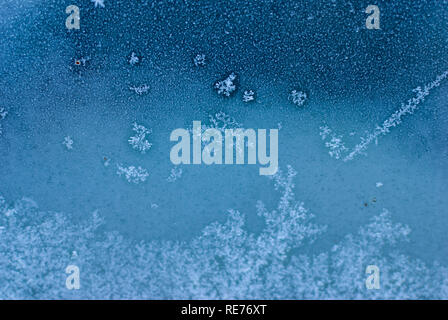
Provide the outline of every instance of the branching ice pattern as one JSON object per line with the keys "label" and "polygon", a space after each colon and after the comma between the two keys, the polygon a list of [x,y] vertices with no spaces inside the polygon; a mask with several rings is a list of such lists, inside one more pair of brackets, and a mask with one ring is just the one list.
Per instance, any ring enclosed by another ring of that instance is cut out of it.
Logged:
{"label": "branching ice pattern", "polygon": [[234,82],[235,81],[237,77],[235,73],[231,73],[226,79],[216,82],[214,86],[218,93],[219,94],[228,97],[236,90],[236,86]]}
{"label": "branching ice pattern", "polygon": [[139,166],[137,167],[133,166],[125,167],[121,165],[117,165],[117,175],[122,176],[123,176],[123,174],[127,181],[136,184],[138,184],[142,182],[145,182],[149,174],[147,170]]}
{"label": "branching ice pattern", "polygon": [[182,168],[178,167],[174,167],[173,169],[172,167],[170,174],[166,180],[169,182],[173,182],[181,178],[183,172]]}
{"label": "branching ice pattern", "polygon": [[[67,215],[51,212],[42,212],[32,200],[25,198],[10,204],[0,196],[0,284],[0,297],[7,299],[93,299],[291,299],[448,299],[448,269],[437,264],[428,266],[397,251],[402,241],[407,241],[410,229],[403,225],[392,222],[390,213],[385,209],[355,234],[348,235],[328,252],[307,255],[300,253],[303,246],[310,246],[326,229],[313,223],[313,217],[300,201],[295,200],[293,180],[297,173],[289,166],[286,172],[279,171],[272,179],[280,197],[277,207],[269,210],[260,200],[257,205],[257,214],[265,220],[265,228],[258,234],[248,232],[245,227],[245,215],[236,210],[229,210],[227,220],[222,223],[215,222],[205,228],[199,236],[188,242],[161,241],[133,242],[113,232],[100,233],[99,228],[104,222],[96,210],[85,223],[75,224]],[[373,263],[381,269],[381,289],[368,291],[365,286],[365,268]],[[65,287],[65,267],[75,263],[80,269],[81,289],[69,291]]]}
{"label": "branching ice pattern", "polygon": [[[398,126],[401,123],[404,116],[413,114],[415,111],[435,87],[440,86],[441,82],[448,77],[448,71],[445,72],[437,76],[435,80],[427,84],[422,89],[420,86],[414,89],[415,97],[408,100],[406,104],[404,102],[400,109],[396,111],[387,119],[381,125],[377,125],[372,132],[368,132],[360,139],[361,141],[354,148],[349,151],[342,141],[342,136],[332,135],[332,138],[330,142],[326,142],[326,147],[330,149],[330,155],[338,160],[344,153],[343,161],[353,160],[357,155],[364,154],[368,146],[373,142],[378,143],[378,138],[389,133],[391,128]],[[320,127],[321,131],[320,135],[324,141],[332,131],[327,127]]]}
{"label": "branching ice pattern", "polygon": [[298,106],[303,106],[307,98],[307,94],[301,91],[297,90],[294,90],[290,93],[289,98],[292,102],[294,104]]}
{"label": "branching ice pattern", "polygon": [[135,136],[131,136],[128,141],[131,146],[135,149],[139,151],[143,154],[148,150],[151,148],[152,144],[150,143],[146,140],[146,136],[150,134],[152,129],[148,129],[142,125],[137,125],[139,124],[135,123],[133,125],[133,131],[135,132]]}
{"label": "branching ice pattern", "polygon": [[133,86],[129,87],[129,91],[130,90],[134,92],[139,95],[142,95],[149,92],[150,87],[148,85],[144,84],[143,85],[137,86]]}
{"label": "branching ice pattern", "polygon": [[65,140],[61,143],[69,150],[72,150],[73,149],[73,145],[74,141],[73,140],[70,136],[67,136],[63,139]]}
{"label": "branching ice pattern", "polygon": [[206,65],[206,58],[205,54],[198,54],[194,57],[193,62],[196,67],[202,67]]}

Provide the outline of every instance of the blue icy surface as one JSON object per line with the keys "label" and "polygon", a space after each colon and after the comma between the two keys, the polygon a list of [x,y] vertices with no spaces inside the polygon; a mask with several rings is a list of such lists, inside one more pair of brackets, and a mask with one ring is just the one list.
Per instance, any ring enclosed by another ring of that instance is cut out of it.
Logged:
{"label": "blue icy surface", "polygon": [[[416,111],[368,147],[365,154],[347,162],[330,156],[320,133],[327,126],[352,148],[416,94],[412,89],[430,83],[448,69],[448,3],[444,1],[377,1],[381,14],[381,30],[367,30],[365,25],[367,1],[219,1],[104,1],[104,9],[87,0],[65,1],[3,0],[0,11],[0,298],[268,298],[285,299],[318,298],[448,298],[448,196],[448,134],[448,79],[430,91]],[[169,160],[171,130],[191,127],[193,119],[210,125],[210,117],[223,113],[246,128],[279,128],[279,173],[271,180],[258,174],[258,166],[181,166],[182,175]],[[237,75],[237,91],[229,97],[218,95],[212,85],[233,72]],[[151,146],[143,151],[129,143],[135,123],[151,130],[146,137]],[[81,269],[81,289],[70,291],[65,286],[65,268],[72,263]],[[73,3],[81,9],[81,30],[67,30],[65,8]],[[381,272],[381,290],[365,289],[367,265],[379,265]],[[148,176],[137,183],[116,172],[133,166],[147,171]],[[289,96],[292,90],[301,90],[308,95],[304,106],[293,105]],[[256,101],[244,103],[241,96],[246,89],[256,91]],[[205,66],[193,63],[196,55],[205,54]],[[129,88],[147,86],[149,90],[139,94]],[[137,64],[128,63],[133,53],[140,58]],[[74,144],[63,144],[67,136]]]}

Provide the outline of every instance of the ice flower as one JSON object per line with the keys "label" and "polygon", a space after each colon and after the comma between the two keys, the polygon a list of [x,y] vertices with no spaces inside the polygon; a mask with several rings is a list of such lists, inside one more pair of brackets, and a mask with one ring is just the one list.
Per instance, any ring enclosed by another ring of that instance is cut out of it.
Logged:
{"label": "ice flower", "polygon": [[133,86],[128,88],[132,91],[133,91],[139,95],[141,95],[148,92],[150,88],[148,85],[144,84],[143,85],[136,87],[138,86]]}
{"label": "ice flower", "polygon": [[5,119],[8,113],[5,109],[4,107],[0,107],[0,120],[1,120]]}
{"label": "ice flower", "polygon": [[104,2],[104,0],[91,0],[91,2],[93,2],[95,6],[95,8],[99,7],[103,8],[105,7]]}
{"label": "ice flower", "polygon": [[170,175],[166,180],[169,182],[173,182],[180,178],[181,177],[183,172],[182,168],[179,167],[175,167],[171,169],[171,171]]}
{"label": "ice flower", "polygon": [[255,92],[251,90],[246,90],[245,92],[244,90],[243,96],[242,98],[243,102],[247,102],[254,101],[255,99]]}
{"label": "ice flower", "polygon": [[135,123],[133,125],[133,131],[135,132],[135,136],[131,136],[128,141],[129,143],[133,148],[134,149],[138,150],[143,154],[148,150],[151,148],[152,144],[150,143],[146,140],[146,136],[150,134],[151,130],[146,128],[142,125],[137,125],[139,124]]}
{"label": "ice flower", "polygon": [[[89,219],[74,223],[70,216],[61,213],[40,211],[35,202],[26,198],[10,203],[0,196],[0,282],[8,284],[0,287],[0,296],[5,299],[298,299],[448,299],[448,269],[438,264],[427,265],[421,261],[401,252],[402,243],[409,240],[409,227],[393,221],[390,213],[384,209],[356,232],[345,236],[329,250],[311,247],[313,240],[322,236],[326,228],[313,223],[313,216],[296,197],[294,180],[297,173],[289,166],[286,171],[279,170],[272,178],[278,203],[271,208],[259,201],[256,207],[257,215],[264,220],[264,228],[252,233],[245,225],[246,214],[230,209],[225,220],[211,223],[189,241],[152,240],[134,241],[115,232],[100,230],[105,222],[95,210]],[[82,272],[82,290],[67,290],[64,284],[64,270],[75,258]],[[381,290],[366,289],[366,269],[367,265],[376,265],[380,270]],[[123,174],[136,175],[137,167],[122,168]],[[154,202],[150,206],[153,210],[158,207]],[[307,249],[301,250],[305,244]]]}
{"label": "ice flower", "polygon": [[140,61],[140,59],[135,52],[132,52],[129,60],[129,64],[131,64],[133,66],[139,63]]}
{"label": "ice flower", "polygon": [[320,133],[319,133],[322,139],[323,140],[327,140],[328,136],[332,138],[330,140],[325,142],[325,146],[329,149],[329,152],[330,156],[335,158],[336,159],[340,159],[348,150],[348,149],[342,139],[344,137],[341,135],[337,135],[333,133],[331,129],[327,126],[321,126],[320,129]]}
{"label": "ice flower", "polygon": [[65,146],[68,150],[72,150],[73,148],[73,144],[74,142],[70,136],[66,136],[64,139],[63,143],[61,144],[65,145]]}
{"label": "ice flower", "polygon": [[441,74],[442,75],[437,76],[435,80],[427,84],[422,88],[418,87],[413,90],[415,96],[407,101],[407,103],[402,103],[401,108],[396,111],[387,119],[383,121],[382,125],[377,125],[372,132],[367,132],[365,136],[360,138],[362,139],[343,160],[348,161],[360,154],[364,154],[368,146],[373,142],[377,143],[380,136],[388,134],[392,128],[396,127],[401,123],[404,116],[413,114],[415,111],[435,87],[440,86],[441,82],[448,77],[448,70]]}
{"label": "ice flower", "polygon": [[194,64],[196,67],[205,66],[206,64],[206,58],[205,54],[199,54],[195,56],[193,60]]}
{"label": "ice flower", "polygon": [[146,169],[143,168],[139,166],[137,167],[134,166],[124,167],[120,165],[117,165],[117,174],[120,176],[124,175],[127,181],[131,183],[138,184],[142,182],[145,182],[149,174]]}
{"label": "ice flower", "polygon": [[301,91],[295,90],[294,90],[290,93],[289,98],[292,102],[294,104],[298,106],[302,106],[305,102],[307,98],[307,94]]}
{"label": "ice flower", "polygon": [[228,97],[236,90],[236,86],[234,83],[237,77],[235,73],[231,73],[226,79],[219,81],[215,83],[214,88],[217,90],[218,94],[224,95],[224,96]]}

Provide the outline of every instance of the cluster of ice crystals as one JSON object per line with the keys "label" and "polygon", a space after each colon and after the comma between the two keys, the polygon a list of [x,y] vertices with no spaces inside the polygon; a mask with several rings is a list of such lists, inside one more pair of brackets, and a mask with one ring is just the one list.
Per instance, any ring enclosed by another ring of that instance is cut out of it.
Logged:
{"label": "cluster of ice crystals", "polygon": [[133,86],[129,87],[129,89],[139,95],[141,95],[148,92],[150,88],[148,85],[144,84],[143,85],[137,86]]}
{"label": "cluster of ice crystals", "polygon": [[[420,261],[400,253],[401,241],[407,241],[410,231],[408,227],[392,221],[390,212],[384,210],[356,233],[348,235],[328,252],[302,254],[297,249],[304,245],[309,245],[326,230],[312,222],[313,216],[295,196],[293,180],[297,173],[289,166],[286,173],[280,170],[272,179],[280,196],[277,206],[270,210],[259,200],[256,213],[266,221],[263,230],[257,234],[246,231],[245,215],[236,210],[229,210],[227,220],[221,223],[215,222],[204,228],[202,233],[189,242],[159,241],[134,242],[114,233],[106,232],[105,237],[97,237],[98,229],[104,222],[95,211],[89,221],[77,225],[65,214],[39,211],[35,202],[25,198],[9,205],[0,195],[0,282],[9,284],[0,288],[0,296],[5,299],[59,299],[63,298],[94,299],[302,299],[448,299],[448,272],[446,268],[436,264],[428,266]],[[82,290],[66,290],[64,269],[70,264],[76,264],[82,271]],[[369,264],[380,267],[381,290],[367,290],[366,285],[366,268]],[[120,169],[128,174],[131,182],[139,169],[134,167]]]}
{"label": "cluster of ice crystals", "polygon": [[252,90],[245,90],[243,94],[242,100],[244,101],[242,102],[247,102],[254,101],[255,99],[255,92]]}
{"label": "cluster of ice crystals", "polygon": [[171,169],[171,171],[170,175],[166,180],[169,182],[173,182],[180,178],[181,178],[183,172],[182,168],[178,167],[175,167]]}
{"label": "cluster of ice crystals", "polygon": [[339,136],[334,134],[331,129],[327,126],[321,126],[320,129],[320,135],[322,139],[323,140],[327,140],[328,136],[332,138],[330,140],[325,142],[325,146],[329,149],[329,152],[330,156],[339,159],[343,156],[344,153],[348,151],[342,139],[344,137],[341,135]]}
{"label": "cluster of ice crystals", "polygon": [[0,107],[0,120],[1,120],[5,119],[8,113],[4,107]]}
{"label": "cluster of ice crystals", "polygon": [[236,90],[236,86],[234,83],[237,77],[235,73],[231,73],[226,79],[216,82],[214,86],[218,93],[227,97],[228,97]]}
{"label": "cluster of ice crystals", "polygon": [[127,181],[133,183],[137,184],[143,182],[145,182],[149,174],[147,170],[139,166],[137,167],[134,166],[124,167],[120,165],[117,165],[117,174],[120,176],[124,175]]}
{"label": "cluster of ice crystals", "polygon": [[296,90],[292,90],[289,96],[289,98],[292,102],[294,104],[298,106],[302,106],[305,102],[307,98],[307,94],[301,91]]}
{"label": "cluster of ice crystals", "polygon": [[344,137],[341,135],[337,135],[333,133],[331,129],[327,126],[321,126],[320,129],[320,133],[319,133],[322,139],[323,140],[327,140],[328,137],[332,138],[330,140],[325,142],[325,146],[329,149],[329,153],[331,157],[333,157],[337,159],[340,159],[343,154],[348,150],[345,145],[342,139]]}
{"label": "cluster of ice crystals", "polygon": [[72,150],[73,148],[73,144],[74,142],[70,136],[67,136],[63,139],[65,140],[61,143],[69,150]]}
{"label": "cluster of ice crystals", "polygon": [[131,146],[135,149],[139,151],[143,154],[148,150],[151,148],[152,144],[150,143],[146,140],[146,136],[150,134],[151,130],[147,128],[142,125],[137,125],[139,124],[135,123],[133,125],[133,131],[135,132],[135,136],[131,136],[128,141]]}
{"label": "cluster of ice crystals", "polygon": [[206,58],[205,54],[199,54],[195,56],[193,60],[194,64],[196,67],[205,66],[206,64]]}

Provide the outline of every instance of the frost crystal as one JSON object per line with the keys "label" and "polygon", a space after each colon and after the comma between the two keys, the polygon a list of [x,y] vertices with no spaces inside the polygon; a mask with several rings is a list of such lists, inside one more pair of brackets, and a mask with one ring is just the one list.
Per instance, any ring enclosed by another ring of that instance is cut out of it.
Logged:
{"label": "frost crystal", "polygon": [[137,134],[134,136],[130,137],[128,141],[130,145],[132,145],[133,149],[137,149],[138,150],[143,154],[148,150],[151,148],[152,144],[150,143],[146,140],[146,136],[150,134],[151,130],[146,128],[142,125],[137,125],[139,124],[135,123],[133,125],[133,131]]}
{"label": "frost crystal", "polygon": [[429,94],[431,90],[440,85],[440,83],[448,77],[448,70],[441,74],[442,75],[437,76],[435,80],[425,85],[423,89],[420,86],[413,90],[415,97],[408,100],[406,104],[402,104],[401,108],[394,113],[387,119],[383,123],[381,126],[377,125],[373,132],[367,133],[365,137],[361,137],[361,142],[355,146],[352,150],[344,159],[344,161],[352,160],[356,156],[365,153],[365,151],[369,145],[373,142],[377,143],[378,138],[389,133],[390,129],[400,124],[403,116],[413,114],[418,107],[420,103],[422,103]]}
{"label": "frost crystal", "polygon": [[104,8],[105,7],[104,2],[104,0],[91,0],[91,2],[93,2],[95,6],[95,8],[99,6],[100,7]]}
{"label": "frost crystal", "polygon": [[129,87],[130,90],[133,91],[139,95],[141,95],[148,92],[150,88],[148,85],[145,84],[137,87],[135,86]]}
{"label": "frost crystal", "polygon": [[131,56],[129,60],[129,64],[133,65],[133,66],[139,63],[140,61],[139,57],[138,57],[134,51],[133,53],[132,51]]}
{"label": "frost crystal", "polygon": [[[6,117],[8,113],[3,107],[0,107],[0,121],[6,118]],[[2,133],[2,126],[0,122],[0,136]]]}
{"label": "frost crystal", "polygon": [[225,79],[217,82],[214,86],[218,93],[227,97],[228,97],[236,90],[236,86],[234,83],[236,76],[233,72]]}
{"label": "frost crystal", "polygon": [[171,169],[171,171],[170,175],[166,180],[169,182],[173,182],[180,178],[181,177],[183,172],[182,168],[176,167],[175,167]]}
{"label": "frost crystal", "polygon": [[[325,228],[312,223],[313,216],[294,195],[294,179],[296,172],[289,166],[286,174],[280,170],[272,178],[279,193],[279,200],[275,208],[269,209],[260,201],[257,206],[257,214],[264,219],[265,225],[260,232],[250,233],[245,226],[245,215],[235,210],[229,210],[226,221],[213,223],[204,228],[200,235],[187,242],[161,241],[143,241],[137,243],[113,232],[106,232],[104,237],[97,237],[104,221],[95,210],[89,220],[76,224],[65,214],[51,212],[41,212],[33,201],[25,198],[10,205],[0,196],[0,274],[0,280],[8,286],[0,286],[0,296],[4,299],[234,299],[448,299],[448,269],[437,264],[426,265],[421,261],[399,252],[401,243],[408,240],[410,231],[408,227],[392,221],[390,213],[385,209],[356,233],[348,235],[330,250],[317,253],[298,250],[303,245],[311,246],[314,239],[324,232]],[[61,273],[74,258],[83,270],[83,290],[68,291],[61,283]],[[366,290],[366,266],[374,264],[381,269],[381,290]],[[151,208],[157,208],[157,204],[151,203]]]}
{"label": "frost crystal", "polygon": [[205,66],[206,64],[206,58],[205,54],[199,54],[194,57],[193,61],[196,67]]}
{"label": "frost crystal", "polygon": [[249,102],[254,100],[255,98],[255,92],[251,90],[246,90],[245,92],[244,90],[243,99],[242,97],[243,102]]}
{"label": "frost crystal", "polygon": [[223,135],[225,134],[225,130],[228,129],[238,128],[242,128],[242,124],[238,123],[234,118],[222,111],[219,112],[213,115],[209,115],[209,123],[208,125],[204,124],[202,124],[202,128],[201,132],[195,133],[192,128],[189,129],[190,133],[194,134],[192,135],[199,134],[203,134],[205,130],[211,128],[219,130]]}
{"label": "frost crystal", "polygon": [[320,129],[321,129],[320,133],[319,133],[322,139],[322,140],[326,140],[331,134],[331,140],[326,142],[325,141],[325,146],[329,149],[329,153],[331,157],[333,157],[337,159],[340,159],[343,154],[348,151],[342,139],[342,136],[338,136],[332,133],[332,130],[327,127],[329,126],[321,126]]}
{"label": "frost crystal", "polygon": [[72,150],[73,149],[73,145],[74,141],[72,140],[70,136],[66,136],[64,139],[63,143],[61,144],[65,145],[65,146],[68,150]]}
{"label": "frost crystal", "polygon": [[146,169],[143,168],[139,166],[137,167],[134,166],[124,167],[120,165],[117,165],[117,174],[120,176],[124,175],[127,181],[133,183],[137,184],[141,182],[145,182],[149,174]]}
{"label": "frost crystal", "polygon": [[289,98],[292,102],[294,104],[298,106],[302,106],[305,102],[307,98],[307,94],[301,91],[294,90],[290,93]]}

